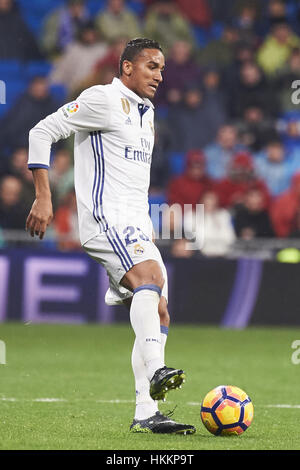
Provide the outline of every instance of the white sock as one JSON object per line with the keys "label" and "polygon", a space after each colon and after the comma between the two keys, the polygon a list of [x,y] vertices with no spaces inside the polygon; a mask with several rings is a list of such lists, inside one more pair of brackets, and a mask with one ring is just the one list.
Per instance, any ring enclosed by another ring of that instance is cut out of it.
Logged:
{"label": "white sock", "polygon": [[136,399],[135,419],[140,420],[146,419],[154,415],[158,411],[158,407],[156,402],[151,397],[149,391],[149,381],[146,374],[146,368],[140,352],[139,345],[136,339],[132,351],[131,363],[132,361],[132,367],[135,379]]}
{"label": "white sock", "polygon": [[135,289],[130,310],[130,316],[131,324],[134,330],[141,354],[143,360],[146,366],[148,380],[152,378],[156,370],[164,366],[161,357],[161,348],[160,325],[160,320],[158,312],[158,308],[160,293],[159,295],[160,289],[154,285],[147,285]]}
{"label": "white sock", "polygon": [[161,325],[160,329],[161,331],[161,359],[164,365],[165,365],[165,347],[168,335],[168,327]]}

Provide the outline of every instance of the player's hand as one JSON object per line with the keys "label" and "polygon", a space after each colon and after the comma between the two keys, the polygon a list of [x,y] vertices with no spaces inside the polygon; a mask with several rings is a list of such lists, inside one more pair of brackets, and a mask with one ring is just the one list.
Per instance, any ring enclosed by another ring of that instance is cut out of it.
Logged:
{"label": "player's hand", "polygon": [[30,232],[31,236],[37,235],[42,240],[45,234],[46,230],[48,226],[51,222],[53,218],[53,210],[52,205],[51,198],[43,198],[39,199],[37,198],[34,202],[31,209],[26,221],[26,230]]}

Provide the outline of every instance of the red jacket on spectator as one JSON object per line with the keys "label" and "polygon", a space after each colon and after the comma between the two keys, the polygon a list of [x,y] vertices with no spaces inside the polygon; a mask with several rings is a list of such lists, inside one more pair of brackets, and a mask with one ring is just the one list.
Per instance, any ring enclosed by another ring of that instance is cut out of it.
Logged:
{"label": "red jacket on spectator", "polygon": [[196,150],[192,150],[187,153],[186,158],[186,172],[181,176],[171,179],[169,186],[167,195],[169,204],[179,203],[182,207],[186,204],[192,204],[193,208],[200,200],[205,192],[212,189],[213,185],[212,181],[205,173],[205,158],[203,152]]}
{"label": "red jacket on spectator", "polygon": [[212,21],[212,14],[211,9],[207,0],[176,0],[179,9],[186,17],[192,24],[205,28],[210,28]]}
{"label": "red jacket on spectator", "polygon": [[239,152],[234,158],[230,168],[228,176],[217,183],[215,189],[219,197],[220,205],[225,208],[229,208],[239,203],[243,202],[243,198],[249,189],[258,189],[262,191],[265,200],[264,207],[267,208],[270,202],[270,195],[267,187],[265,183],[255,177],[252,159],[249,153],[243,152]]}
{"label": "red jacket on spectator", "polygon": [[300,173],[296,173],[292,180],[291,188],[276,198],[271,208],[271,218],[276,235],[281,238],[284,238],[289,236],[293,230],[297,214],[300,209]]}

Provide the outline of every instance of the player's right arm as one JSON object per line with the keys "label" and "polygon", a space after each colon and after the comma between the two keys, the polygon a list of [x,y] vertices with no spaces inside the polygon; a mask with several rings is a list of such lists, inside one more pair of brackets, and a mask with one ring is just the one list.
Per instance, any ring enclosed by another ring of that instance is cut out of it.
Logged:
{"label": "player's right arm", "polygon": [[58,109],[58,111],[48,116],[37,124],[29,133],[29,152],[28,167],[32,170],[36,196],[29,214],[26,221],[26,230],[30,231],[31,236],[37,235],[41,239],[43,238],[47,228],[53,217],[50,186],[48,175],[48,170],[50,166],[50,155],[52,143],[68,137],[72,134],[79,131],[86,131],[88,132],[101,129],[105,129],[109,119],[109,109],[106,96],[102,87],[93,87],[84,91],[76,101],[67,104]]}
{"label": "player's right arm", "polygon": [[51,194],[48,175],[48,170],[41,168],[33,168],[33,177],[36,195],[36,197],[26,221],[26,230],[30,232],[31,236],[37,235],[41,239],[43,238],[46,231],[47,227],[51,222],[53,217],[53,211],[51,198]]}

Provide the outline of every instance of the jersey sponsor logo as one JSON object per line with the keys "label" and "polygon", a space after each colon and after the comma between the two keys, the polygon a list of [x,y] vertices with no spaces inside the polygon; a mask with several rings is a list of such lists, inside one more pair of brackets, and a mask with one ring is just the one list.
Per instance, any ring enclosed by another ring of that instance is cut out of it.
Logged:
{"label": "jersey sponsor logo", "polygon": [[126,125],[132,125],[132,122],[129,116],[125,122]]}
{"label": "jersey sponsor logo", "polygon": [[68,117],[72,115],[78,111],[79,109],[79,103],[75,101],[69,103],[64,107],[63,108],[63,112],[66,117]]}
{"label": "jersey sponsor logo", "polygon": [[129,114],[130,110],[130,106],[129,101],[125,98],[121,98],[122,107],[124,112],[127,114]]}
{"label": "jersey sponsor logo", "polygon": [[144,253],[145,250],[144,249],[140,244],[136,244],[134,247],[134,252],[136,255],[140,255]]}
{"label": "jersey sponsor logo", "polygon": [[142,149],[135,149],[131,146],[126,146],[125,149],[125,157],[127,160],[131,160],[148,164],[151,164],[151,158],[152,160],[151,153],[150,153]]}

